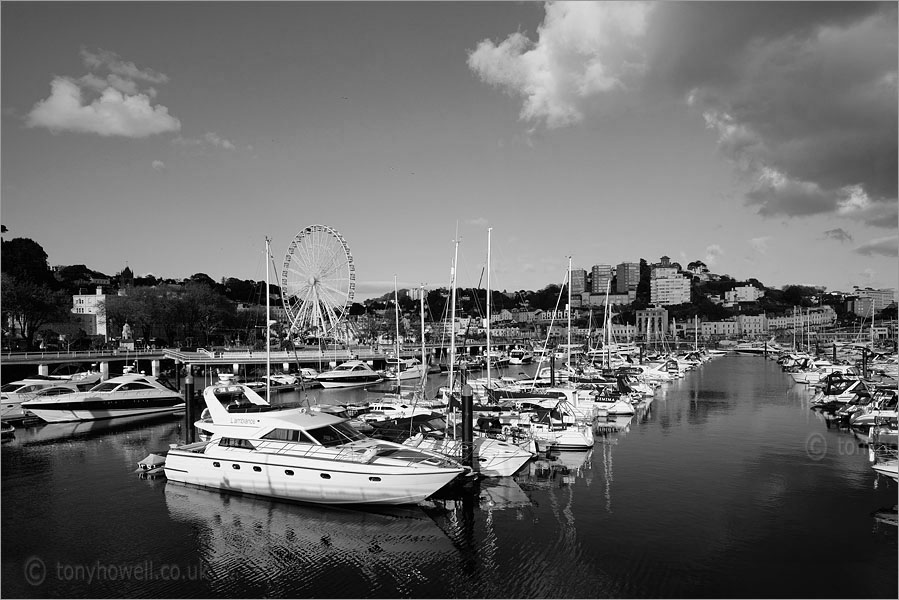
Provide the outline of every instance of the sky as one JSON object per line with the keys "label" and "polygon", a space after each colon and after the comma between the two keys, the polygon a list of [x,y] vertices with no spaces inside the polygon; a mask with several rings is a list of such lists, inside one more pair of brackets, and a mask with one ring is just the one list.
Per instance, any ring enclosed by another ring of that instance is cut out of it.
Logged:
{"label": "sky", "polygon": [[897,3],[856,2],[498,2],[289,2],[2,2],[0,218],[8,230],[3,239],[30,238],[44,247],[51,265],[81,264],[113,276],[127,266],[140,275],[265,280],[265,237],[279,267],[295,235],[316,223],[340,232],[354,257],[357,301],[404,288],[449,286],[457,240],[459,287],[485,287],[489,227],[490,289],[535,290],[564,282],[570,256],[573,268],[640,260],[704,261],[712,272],[776,287],[792,284],[825,286],[829,290],[899,287],[899,201],[897,197]]}

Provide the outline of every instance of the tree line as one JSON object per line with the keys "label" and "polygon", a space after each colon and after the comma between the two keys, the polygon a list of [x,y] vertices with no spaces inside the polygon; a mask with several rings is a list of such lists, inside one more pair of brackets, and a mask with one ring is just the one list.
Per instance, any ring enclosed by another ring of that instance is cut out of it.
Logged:
{"label": "tree line", "polygon": [[[67,349],[97,348],[108,342],[103,336],[89,336],[72,306],[72,294],[91,293],[95,281],[109,281],[108,287],[125,291],[122,295],[107,295],[101,310],[106,319],[109,337],[115,338],[127,322],[135,336],[150,344],[209,345],[236,344],[254,346],[264,345],[265,293],[280,299],[280,286],[259,281],[224,278],[218,282],[202,272],[182,280],[158,278],[152,275],[136,276],[127,267],[113,278],[82,265],[65,266],[53,273],[48,264],[46,251],[36,242],[27,238],[3,239],[0,254],[2,261],[2,307],[4,349],[16,344],[30,350],[42,344],[59,343]],[[766,288],[754,278],[747,282],[767,292],[758,302],[743,304],[732,310],[710,301],[709,295],[720,295],[742,283],[725,275],[713,281],[692,281],[690,303],[667,307],[671,318],[721,320],[736,314],[788,314],[794,306],[812,306],[823,300],[832,304],[839,317],[849,320],[841,299],[823,298],[819,288],[791,284],[778,290]],[[520,290],[513,292],[491,291],[491,309],[495,312],[505,309],[551,310],[565,307],[558,300],[567,296],[567,285],[551,284],[538,291]],[[392,293],[351,305],[349,317],[367,315],[368,337],[393,331]],[[636,323],[636,312],[650,305],[650,266],[642,258],[635,300],[631,305],[614,307],[617,323]],[[486,316],[486,289],[457,288],[457,308],[462,315]],[[446,288],[427,291],[425,321],[437,322],[447,317],[451,294]],[[404,290],[398,298],[402,313],[418,316],[419,304]],[[277,339],[284,341],[287,336],[283,323],[275,326]],[[585,327],[589,318],[584,310],[574,323]],[[602,322],[602,307],[596,309],[593,322]],[[20,341],[10,338],[12,328],[21,335]]]}

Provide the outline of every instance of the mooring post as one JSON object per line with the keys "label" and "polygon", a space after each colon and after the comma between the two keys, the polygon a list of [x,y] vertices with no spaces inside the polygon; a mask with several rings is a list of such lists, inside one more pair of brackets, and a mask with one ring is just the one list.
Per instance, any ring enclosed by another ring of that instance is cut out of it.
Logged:
{"label": "mooring post", "polygon": [[832,352],[832,361],[835,365],[836,364],[837,358],[837,347],[835,342],[833,343]]}
{"label": "mooring post", "polygon": [[194,383],[192,374],[189,370],[184,381],[185,416],[184,427],[185,434],[184,435],[185,444],[189,444],[195,442],[194,427]]}
{"label": "mooring post", "polygon": [[474,468],[473,451],[473,395],[471,386],[467,382],[462,385],[461,393],[462,413],[462,461],[464,465]]}

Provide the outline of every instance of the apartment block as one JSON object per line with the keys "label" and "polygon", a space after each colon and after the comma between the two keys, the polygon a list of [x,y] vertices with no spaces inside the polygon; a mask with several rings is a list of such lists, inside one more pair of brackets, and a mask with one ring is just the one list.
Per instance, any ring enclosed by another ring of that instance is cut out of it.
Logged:
{"label": "apartment block", "polygon": [[686,303],[690,302],[690,280],[684,277],[677,275],[667,277],[653,278],[650,282],[650,301],[654,304],[664,306]]}
{"label": "apartment block", "polygon": [[639,263],[629,262],[622,262],[617,265],[616,270],[616,293],[621,294],[625,294],[631,291],[635,292],[639,283],[640,275],[640,267]]}
{"label": "apartment block", "polygon": [[592,293],[597,294],[605,294],[607,290],[607,286],[611,281],[613,277],[613,269],[611,265],[603,264],[599,264],[592,267]]}
{"label": "apartment block", "polygon": [[587,273],[585,269],[573,269],[571,272],[571,290],[572,294],[580,294],[586,290]]}
{"label": "apartment block", "polygon": [[895,301],[895,290],[891,289],[883,289],[861,288],[856,287],[853,291],[853,295],[857,296],[860,300],[865,299],[870,299],[871,303],[870,307],[876,313],[881,311]]}

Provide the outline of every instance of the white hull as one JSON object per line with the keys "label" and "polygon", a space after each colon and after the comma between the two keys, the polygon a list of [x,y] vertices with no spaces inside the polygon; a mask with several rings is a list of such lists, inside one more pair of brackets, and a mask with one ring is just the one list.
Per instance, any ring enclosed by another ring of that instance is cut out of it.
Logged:
{"label": "white hull", "polygon": [[585,451],[593,448],[595,443],[592,427],[584,426],[580,427],[570,426],[561,429],[556,427],[550,428],[537,426],[531,429],[531,434],[541,452],[548,449],[561,450],[572,450]]}
{"label": "white hull", "polygon": [[324,388],[341,388],[362,387],[383,381],[383,379],[379,377],[364,381],[351,381],[335,379],[336,380],[327,380],[319,377],[317,380]]}
{"label": "white hull", "polygon": [[[481,437],[475,437],[473,441],[474,451],[475,470],[485,477],[500,477],[511,476],[520,470],[534,456],[531,452],[521,449],[518,445],[491,438]],[[462,440],[426,438],[416,436],[406,441],[405,444],[416,448],[444,454],[456,460],[462,460]]]}
{"label": "white hull", "polygon": [[51,408],[40,408],[32,407],[29,411],[47,423],[57,423],[79,421],[87,421],[144,415],[151,416],[167,413],[172,413],[185,408],[184,402],[173,406],[148,409],[144,408],[101,409],[93,410],[89,409],[55,410]]}
{"label": "white hull", "polygon": [[872,467],[876,472],[887,476],[899,482],[899,462],[895,459],[891,460],[875,463]]}
{"label": "white hull", "polygon": [[303,502],[337,504],[380,504],[391,505],[417,503],[426,499],[458,476],[463,470],[449,468],[417,469],[413,472],[404,465],[398,468],[352,462],[342,463],[326,459],[307,458],[278,454],[252,453],[238,449],[211,446],[207,453],[193,452],[186,448],[173,448],[168,453],[165,466],[166,477],[171,481],[230,491]]}

